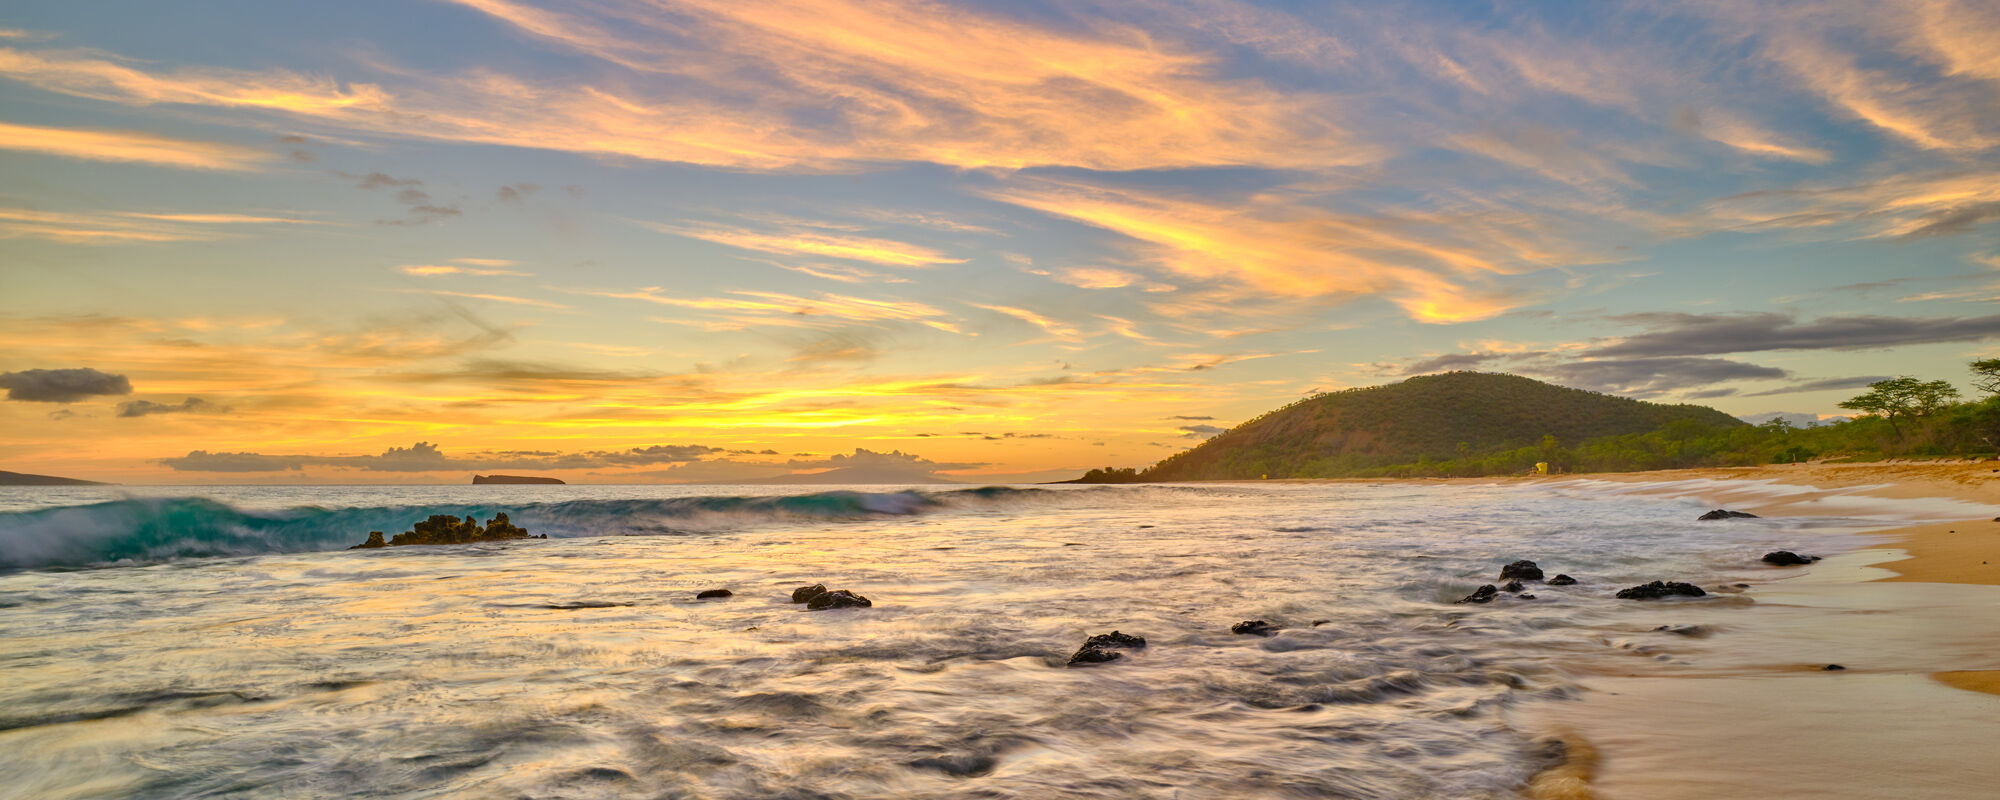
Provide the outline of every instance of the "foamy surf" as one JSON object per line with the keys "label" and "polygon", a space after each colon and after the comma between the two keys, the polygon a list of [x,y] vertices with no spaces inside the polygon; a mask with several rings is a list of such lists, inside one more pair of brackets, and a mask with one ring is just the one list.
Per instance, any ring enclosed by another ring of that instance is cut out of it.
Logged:
{"label": "foamy surf", "polygon": [[[1576,671],[1651,669],[1674,663],[1676,637],[1633,629],[1664,609],[1741,609],[1738,596],[1641,604],[1612,597],[1620,587],[1665,578],[1719,587],[1773,571],[1755,559],[1806,534],[1783,520],[1724,526],[1694,521],[1684,500],[1582,498],[1547,489],[1298,484],[943,492],[829,500],[824,492],[759,496],[760,509],[834,506],[839,512],[747,516],[760,522],[678,536],[576,536],[536,542],[187,559],[137,568],[0,574],[0,624],[13,655],[0,663],[0,784],[32,796],[554,796],[1139,798],[1281,796],[1509,798],[1557,755],[1504,714],[1526,701],[1572,697]],[[287,525],[353,513],[337,489],[234,491],[223,512]],[[508,492],[508,509],[572,508],[596,527],[670,499],[674,525],[719,502],[713,488],[698,496],[559,499]],[[1519,557],[1583,581],[1481,606],[1452,604]],[[352,492],[383,513],[478,506],[496,496],[469,488]],[[1150,642],[1114,663],[1071,669],[1063,664],[1086,637],[1117,629]],[[812,613],[788,602],[791,589],[811,582],[861,592],[874,607]],[[1232,634],[1247,619],[1275,625],[1271,636]],[[729,599],[695,600],[708,588],[731,588]],[[1841,535],[1812,533],[1829,553]]]}

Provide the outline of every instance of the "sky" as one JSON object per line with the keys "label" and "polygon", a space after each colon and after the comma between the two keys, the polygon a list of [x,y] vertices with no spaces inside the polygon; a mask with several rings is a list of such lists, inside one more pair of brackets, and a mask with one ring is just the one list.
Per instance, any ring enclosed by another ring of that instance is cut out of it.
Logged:
{"label": "sky", "polygon": [[1650,400],[1707,404],[1733,414],[1832,414],[1869,382],[1904,374],[1969,386],[1966,361],[2000,356],[2000,3],[1939,0],[1764,2],[1082,2],[354,0],[340,3],[22,2],[0,9],[0,470],[133,483],[463,483],[472,471],[552,475],[576,482],[723,482],[847,466],[885,466],[967,482],[1049,480],[1104,466],[1145,466],[1244,420],[1311,394],[1454,369],[1497,371]]}

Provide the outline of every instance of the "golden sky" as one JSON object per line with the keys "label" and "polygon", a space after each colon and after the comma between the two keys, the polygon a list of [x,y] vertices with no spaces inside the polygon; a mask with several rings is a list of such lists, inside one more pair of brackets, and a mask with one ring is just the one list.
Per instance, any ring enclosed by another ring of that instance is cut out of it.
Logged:
{"label": "golden sky", "polygon": [[1970,0],[1511,4],[1084,2],[1045,6],[868,0],[457,2],[228,6],[52,4],[0,12],[0,469],[126,482],[449,482],[475,472],[533,472],[581,482],[738,480],[849,465],[970,481],[1051,480],[1101,466],[1143,466],[1300,396],[1445,369],[1509,371],[1584,388],[1754,413],[1828,414],[1866,382],[1901,373],[1964,382],[1963,362],[2000,353],[2000,8]]}

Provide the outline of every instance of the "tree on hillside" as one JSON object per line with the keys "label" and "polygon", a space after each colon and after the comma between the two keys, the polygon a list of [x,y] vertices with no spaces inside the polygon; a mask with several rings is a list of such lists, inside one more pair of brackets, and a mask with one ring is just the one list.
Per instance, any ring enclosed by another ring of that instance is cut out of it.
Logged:
{"label": "tree on hillside", "polygon": [[2000,358],[1994,358],[1975,361],[1969,364],[1969,368],[1974,374],[1973,385],[1979,390],[1993,394],[2000,394]]}
{"label": "tree on hillside", "polygon": [[1942,380],[1922,381],[1907,376],[1871,383],[1869,392],[1838,404],[1842,408],[1883,415],[1889,422],[1893,431],[1900,436],[1899,418],[1913,419],[1925,417],[1947,405],[1959,393],[1950,383]]}

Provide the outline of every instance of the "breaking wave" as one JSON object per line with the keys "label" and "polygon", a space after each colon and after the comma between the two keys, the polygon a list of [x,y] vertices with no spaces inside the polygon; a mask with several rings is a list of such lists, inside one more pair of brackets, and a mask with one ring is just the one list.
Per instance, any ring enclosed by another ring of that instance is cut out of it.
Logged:
{"label": "breaking wave", "polygon": [[473,515],[484,520],[502,511],[531,532],[557,538],[611,535],[665,535],[721,530],[782,521],[843,521],[922,514],[958,506],[1004,504],[1046,494],[1047,490],[990,487],[964,490],[879,492],[837,491],[778,496],[713,495],[656,499],[595,499],[515,504],[470,503],[338,508],[304,506],[272,511],[248,511],[206,498],[139,498],[12,512],[0,512],[0,569],[33,569],[152,563],[180,558],[336,550],[361,542],[370,531],[399,532],[434,514]]}

